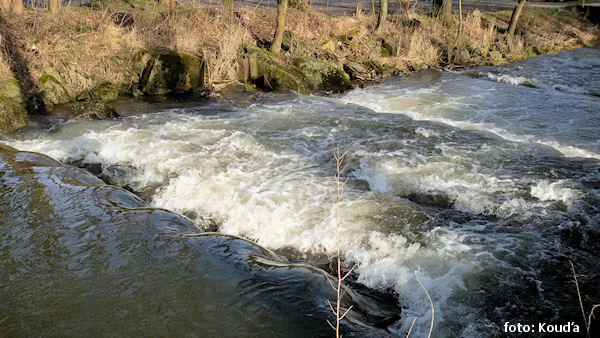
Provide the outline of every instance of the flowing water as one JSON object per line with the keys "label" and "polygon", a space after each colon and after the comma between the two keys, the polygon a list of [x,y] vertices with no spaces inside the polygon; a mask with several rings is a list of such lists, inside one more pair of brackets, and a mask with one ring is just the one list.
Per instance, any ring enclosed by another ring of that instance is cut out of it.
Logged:
{"label": "flowing water", "polygon": [[[216,333],[242,335],[328,335],[326,297],[332,297],[325,279],[335,253],[334,150],[348,151],[348,185],[340,206],[343,217],[341,244],[345,268],[358,264],[348,282],[352,290],[346,301],[355,305],[345,332],[353,336],[405,335],[415,317],[414,336],[426,335],[431,318],[429,302],[417,279],[427,288],[435,307],[435,337],[479,337],[501,332],[505,321],[533,324],[581,322],[568,260],[575,262],[585,294],[599,302],[600,270],[597,265],[600,225],[600,49],[580,49],[499,67],[477,68],[459,72],[432,71],[331,97],[275,94],[264,97],[229,97],[218,101],[188,102],[130,109],[130,116],[108,121],[50,121],[51,128],[33,128],[5,136],[3,142],[16,149],[36,152],[92,170],[106,182],[133,191],[151,207],[124,190],[112,188],[80,170],[26,158],[39,155],[5,150],[0,171],[4,212],[0,260],[11,268],[5,271],[0,322],[14,331],[76,333],[99,322],[98,332]],[[46,322],[28,323],[52,312]]]}

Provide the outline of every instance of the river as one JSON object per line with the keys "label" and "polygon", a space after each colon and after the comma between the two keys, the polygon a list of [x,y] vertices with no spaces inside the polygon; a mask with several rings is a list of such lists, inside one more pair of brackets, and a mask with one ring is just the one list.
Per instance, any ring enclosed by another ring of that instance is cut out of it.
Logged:
{"label": "river", "polygon": [[[326,297],[333,297],[324,275],[334,272],[332,258],[335,253],[334,150],[348,151],[346,176],[349,180],[340,205],[342,216],[341,247],[345,269],[358,265],[349,280],[350,291],[346,302],[356,305],[343,332],[350,336],[405,335],[415,317],[414,337],[426,336],[431,318],[430,305],[418,279],[428,291],[435,306],[434,337],[479,337],[502,332],[504,323],[582,323],[569,261],[577,267],[583,293],[599,303],[600,191],[600,48],[568,51],[503,66],[474,68],[461,71],[426,71],[333,96],[282,94],[226,96],[217,100],[186,100],[161,104],[131,103],[127,116],[115,120],[66,122],[54,116],[18,132],[2,136],[2,142],[15,149],[45,154],[61,163],[40,155],[6,150],[0,153],[1,210],[0,259],[3,265],[0,323],[8,332],[53,335],[89,333],[183,335],[314,336],[329,335]],[[105,181],[136,193],[107,186],[97,178],[65,163],[89,169]]]}

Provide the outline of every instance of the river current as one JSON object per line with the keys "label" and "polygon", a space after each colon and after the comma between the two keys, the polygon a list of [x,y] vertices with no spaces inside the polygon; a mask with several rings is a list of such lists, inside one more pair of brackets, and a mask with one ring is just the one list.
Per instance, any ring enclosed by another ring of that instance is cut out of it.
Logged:
{"label": "river current", "polygon": [[[429,71],[333,96],[287,94],[227,96],[219,100],[130,105],[127,116],[115,120],[66,122],[57,118],[2,137],[1,142],[18,150],[41,153],[61,162],[36,154],[3,150],[0,177],[3,204],[0,258],[4,266],[1,298],[11,300],[0,311],[0,324],[15,333],[77,334],[91,328],[112,335],[131,333],[317,336],[329,334],[326,297],[333,297],[324,276],[333,271],[332,258],[335,253],[334,150],[347,151],[348,185],[340,205],[342,216],[341,247],[345,269],[356,263],[347,300],[356,306],[345,329],[352,336],[406,335],[415,317],[413,336],[426,336],[431,318],[430,305],[418,279],[428,291],[435,307],[434,337],[479,337],[502,332],[505,321],[527,324],[581,322],[569,261],[577,268],[583,293],[600,304],[598,256],[600,221],[600,49],[578,49],[503,66],[474,68],[462,71]],[[91,175],[63,164],[84,167],[111,184],[134,192],[138,197],[107,185]],[[47,323],[28,325],[51,312]]]}

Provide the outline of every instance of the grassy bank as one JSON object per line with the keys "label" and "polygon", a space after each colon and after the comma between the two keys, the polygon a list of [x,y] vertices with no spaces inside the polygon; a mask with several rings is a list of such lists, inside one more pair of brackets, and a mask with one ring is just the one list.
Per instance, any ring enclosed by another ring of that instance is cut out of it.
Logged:
{"label": "grassy bank", "polygon": [[[157,53],[172,50],[202,56],[206,63],[208,88],[217,89],[238,79],[238,60],[245,45],[268,46],[274,34],[276,15],[276,9],[235,9],[181,6],[170,16],[167,7],[143,5],[136,6],[122,2],[115,2],[99,8],[78,7],[62,8],[57,15],[51,15],[40,9],[26,11],[24,15],[2,18],[2,35],[10,38],[14,50],[7,50],[6,43],[0,58],[0,81],[13,77],[30,79],[23,87],[34,87],[41,74],[49,74],[58,79],[72,97],[103,82],[115,84],[125,93],[138,81],[139,71],[135,66],[137,52],[141,50]],[[374,33],[375,18],[370,16],[330,17],[312,10],[302,11],[290,7],[286,29],[290,32],[285,50],[276,61],[284,65],[290,65],[295,57],[324,61],[341,67],[350,61],[369,62],[388,66],[387,75],[396,75],[426,68],[499,64],[516,61],[527,57],[590,45],[598,42],[600,35],[598,27],[589,23],[574,10],[525,10],[514,37],[504,34],[511,12],[482,13],[478,11],[463,11],[463,30],[458,39],[458,25],[448,28],[426,14],[413,10],[405,15],[390,18],[381,32]]]}

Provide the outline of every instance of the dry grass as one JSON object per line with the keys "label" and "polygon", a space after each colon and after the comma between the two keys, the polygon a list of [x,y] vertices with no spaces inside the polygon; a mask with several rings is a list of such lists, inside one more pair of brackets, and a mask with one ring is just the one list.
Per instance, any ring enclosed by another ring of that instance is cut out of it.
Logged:
{"label": "dry grass", "polygon": [[[6,19],[6,24],[26,60],[34,81],[43,73],[49,73],[61,79],[68,91],[74,95],[101,82],[109,82],[125,87],[136,80],[131,65],[136,52],[143,49],[155,52],[170,50],[203,55],[209,67],[209,81],[214,84],[236,80],[237,58],[245,44],[266,44],[273,38],[276,11],[250,8],[232,9],[188,6],[180,6],[172,16],[165,7],[150,6],[135,9],[120,2],[115,2],[100,10],[77,7],[63,8],[59,15],[51,16],[42,10],[28,11],[22,16]],[[599,28],[583,21],[576,14],[565,11],[525,10],[516,37],[507,39],[502,32],[510,15],[509,11],[486,15],[477,11],[465,12],[461,43],[456,43],[457,28],[448,29],[429,17],[410,8],[407,15],[391,17],[380,34],[373,33],[374,20],[373,16],[330,17],[313,10],[301,11],[289,8],[287,28],[303,41],[302,48],[294,48],[283,54],[280,61],[289,63],[295,57],[315,58],[342,65],[349,60],[375,61],[381,64],[394,64],[400,69],[419,69],[447,64],[450,53],[456,62],[468,65],[485,63],[489,50],[496,50],[503,54],[506,61],[518,60],[533,53],[545,53],[578,47],[599,39]],[[12,76],[8,66],[9,59],[0,57],[0,81]],[[382,52],[382,39],[394,49],[394,57],[383,57]],[[30,50],[34,44],[38,51]]]}
{"label": "dry grass", "polygon": [[[61,14],[56,16],[49,15],[44,11],[27,12],[25,15],[7,20],[8,29],[13,36],[13,40],[21,50],[24,58],[28,61],[29,71],[35,80],[43,73],[49,73],[64,80],[63,83],[69,92],[74,93],[98,83],[106,81],[119,84],[128,81],[127,67],[132,51],[142,48],[134,34],[112,23],[110,16],[107,11],[93,11],[83,8],[65,9]],[[8,75],[3,69],[0,73]]]}

